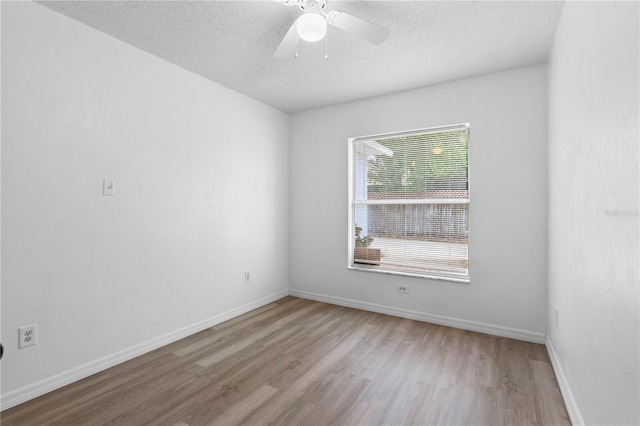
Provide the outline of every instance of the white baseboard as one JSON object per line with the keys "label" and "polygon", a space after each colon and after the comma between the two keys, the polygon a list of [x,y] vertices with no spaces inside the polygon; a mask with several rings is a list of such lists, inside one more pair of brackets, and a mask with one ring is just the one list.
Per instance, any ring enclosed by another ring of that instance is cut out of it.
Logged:
{"label": "white baseboard", "polygon": [[405,318],[441,325],[467,330],[525,341],[540,344],[545,344],[545,334],[512,328],[443,316],[393,307],[354,300],[318,294],[309,292],[290,289],[289,295],[296,297],[323,302],[336,305],[360,309]]}
{"label": "white baseboard", "polygon": [[546,342],[546,346],[554,372],[571,421],[572,425],[576,426],[580,426],[584,425],[584,422],[577,405],[572,393],[568,382],[565,376],[557,354],[550,338],[547,337]]}
{"label": "white baseboard", "polygon": [[285,290],[273,294],[191,325],[132,347],[85,364],[43,380],[20,388],[2,395],[0,399],[1,410],[5,410],[54,390],[62,387],[114,366],[211,327],[287,296],[289,291]]}

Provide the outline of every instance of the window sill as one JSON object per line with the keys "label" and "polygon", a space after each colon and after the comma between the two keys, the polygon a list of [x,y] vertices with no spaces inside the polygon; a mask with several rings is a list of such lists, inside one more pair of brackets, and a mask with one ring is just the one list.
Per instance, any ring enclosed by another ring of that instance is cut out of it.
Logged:
{"label": "window sill", "polygon": [[425,273],[413,273],[405,271],[393,270],[383,268],[374,265],[368,266],[365,264],[359,264],[357,265],[349,265],[347,269],[352,270],[379,273],[391,275],[405,276],[419,278],[453,282],[464,284],[470,284],[470,277],[456,277],[436,276]]}

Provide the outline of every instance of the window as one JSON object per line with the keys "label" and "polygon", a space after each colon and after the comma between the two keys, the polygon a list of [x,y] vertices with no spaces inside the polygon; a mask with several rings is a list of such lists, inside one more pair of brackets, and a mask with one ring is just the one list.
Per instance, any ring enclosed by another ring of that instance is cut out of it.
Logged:
{"label": "window", "polygon": [[349,139],[350,151],[349,268],[416,275],[467,282],[469,278],[468,264],[469,218],[469,187],[468,156],[469,124],[459,125]]}

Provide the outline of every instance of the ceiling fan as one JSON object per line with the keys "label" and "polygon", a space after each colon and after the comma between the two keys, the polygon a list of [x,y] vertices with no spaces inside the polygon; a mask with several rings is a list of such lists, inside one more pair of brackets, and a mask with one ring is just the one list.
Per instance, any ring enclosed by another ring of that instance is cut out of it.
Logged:
{"label": "ceiling fan", "polygon": [[338,10],[325,11],[327,0],[275,0],[286,6],[298,6],[304,13],[293,23],[273,55],[277,58],[287,58],[294,54],[299,39],[310,42],[315,42],[323,39],[326,35],[327,25],[331,25],[344,31],[360,37],[374,44],[379,44],[385,41],[389,34],[389,30],[378,25]]}

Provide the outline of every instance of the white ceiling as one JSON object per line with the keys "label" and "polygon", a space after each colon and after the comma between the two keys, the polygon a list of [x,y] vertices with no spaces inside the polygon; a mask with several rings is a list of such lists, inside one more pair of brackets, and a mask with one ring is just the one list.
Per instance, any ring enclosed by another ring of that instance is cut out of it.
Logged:
{"label": "white ceiling", "polygon": [[195,73],[289,113],[357,100],[484,74],[546,62],[563,6],[563,2],[531,1],[348,1],[328,0],[327,10],[337,9],[384,26],[391,31],[387,42],[376,46],[331,26],[328,33],[328,60],[324,59],[325,43],[301,43],[298,49],[299,59],[276,59],[271,56],[292,23],[301,13],[297,7],[287,7],[274,1],[50,1],[40,3],[47,7]]}

